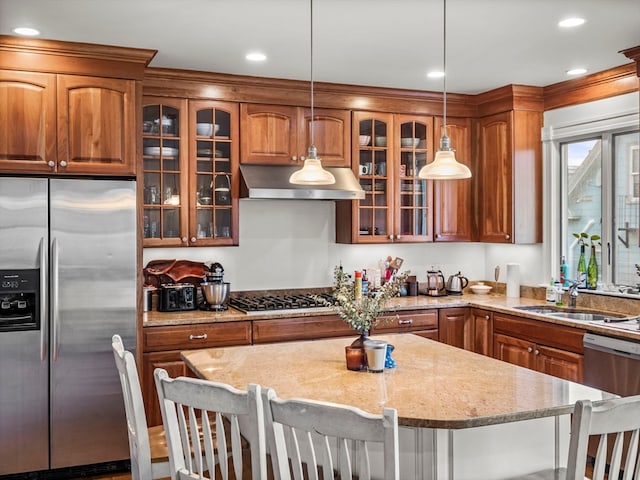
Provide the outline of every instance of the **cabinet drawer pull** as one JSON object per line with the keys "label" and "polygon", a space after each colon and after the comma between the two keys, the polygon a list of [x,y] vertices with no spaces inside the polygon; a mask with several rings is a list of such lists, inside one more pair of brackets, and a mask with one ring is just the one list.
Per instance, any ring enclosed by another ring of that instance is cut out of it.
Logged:
{"label": "cabinet drawer pull", "polygon": [[189,340],[197,340],[206,339],[208,338],[208,334],[204,333],[206,334],[194,335],[189,335]]}
{"label": "cabinet drawer pull", "polygon": [[401,325],[412,325],[413,321],[413,319],[409,319],[403,320],[399,319],[401,320],[398,320],[398,324]]}

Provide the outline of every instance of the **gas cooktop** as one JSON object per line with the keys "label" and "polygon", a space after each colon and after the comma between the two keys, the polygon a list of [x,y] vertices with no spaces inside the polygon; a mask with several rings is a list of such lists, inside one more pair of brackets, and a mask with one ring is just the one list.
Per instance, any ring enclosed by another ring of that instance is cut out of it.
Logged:
{"label": "gas cooktop", "polygon": [[[283,310],[309,309],[323,307],[327,308],[310,294],[292,294],[290,295],[274,295],[252,296],[239,296],[230,298],[229,305],[236,309],[246,313]],[[316,295],[329,301],[333,300],[332,294],[318,294]]]}

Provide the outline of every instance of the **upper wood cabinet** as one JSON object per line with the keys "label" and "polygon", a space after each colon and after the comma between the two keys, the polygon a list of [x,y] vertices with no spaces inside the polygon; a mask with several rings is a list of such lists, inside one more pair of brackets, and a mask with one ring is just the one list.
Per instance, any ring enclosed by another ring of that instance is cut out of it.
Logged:
{"label": "upper wood cabinet", "polygon": [[143,237],[145,246],[225,246],[238,244],[238,199],[239,195],[238,140],[238,107],[236,103],[147,96],[143,100],[143,167]]}
{"label": "upper wood cabinet", "polygon": [[[457,180],[434,181],[434,241],[472,241],[472,223],[473,213],[471,179]],[[455,151],[457,161],[466,165],[473,170],[471,152],[471,120],[463,118],[447,118],[447,134]],[[443,128],[443,117],[435,117],[434,122],[434,150],[438,150]],[[472,176],[477,174],[472,171]]]}
{"label": "upper wood cabinet", "polygon": [[477,167],[474,180],[477,194],[476,215],[479,241],[497,243],[538,243],[542,241],[542,162],[541,139],[542,115],[540,111],[515,110],[479,118],[479,150]]}
{"label": "upper wood cabinet", "polygon": [[[241,144],[241,163],[281,165],[298,165],[306,155],[311,142],[311,112],[309,108],[278,105],[248,104],[243,102],[240,108],[242,137]],[[330,109],[314,109],[313,134],[313,141],[325,166],[350,166],[350,145],[351,133],[350,112],[346,110]]]}
{"label": "upper wood cabinet", "polygon": [[0,102],[4,106],[0,111],[0,172],[81,175],[134,176],[136,169],[137,138],[134,134],[139,118],[140,93],[139,84],[145,67],[155,52],[148,50],[0,36]]}
{"label": "upper wood cabinet", "polygon": [[0,130],[5,130],[0,136],[0,171],[11,172],[116,175],[133,175],[135,171],[135,137],[130,134],[135,128],[135,81],[74,75],[58,75],[0,70],[0,96],[5,107],[0,112]]}
{"label": "upper wood cabinet", "polygon": [[417,178],[417,174],[433,151],[433,117],[367,112],[353,112],[353,124],[354,128],[352,144],[353,171],[365,192],[365,200],[336,202],[336,240],[341,243],[390,243],[428,241],[433,239],[432,220],[432,182]]}

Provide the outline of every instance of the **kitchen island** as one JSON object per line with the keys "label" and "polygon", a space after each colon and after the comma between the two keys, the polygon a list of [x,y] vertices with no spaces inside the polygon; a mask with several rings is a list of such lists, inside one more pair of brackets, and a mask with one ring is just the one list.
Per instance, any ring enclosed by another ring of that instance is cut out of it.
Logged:
{"label": "kitchen island", "polygon": [[249,382],[271,387],[283,398],[302,397],[351,405],[378,414],[385,405],[396,408],[400,417],[401,478],[450,479],[496,479],[564,463],[568,441],[569,415],[577,399],[601,400],[611,398],[610,394],[416,336],[390,334],[375,336],[396,345],[393,356],[399,367],[381,374],[348,371],[345,366],[344,346],[350,342],[344,338],[299,342],[192,350],[183,352],[181,357],[199,377],[227,383],[243,390]]}

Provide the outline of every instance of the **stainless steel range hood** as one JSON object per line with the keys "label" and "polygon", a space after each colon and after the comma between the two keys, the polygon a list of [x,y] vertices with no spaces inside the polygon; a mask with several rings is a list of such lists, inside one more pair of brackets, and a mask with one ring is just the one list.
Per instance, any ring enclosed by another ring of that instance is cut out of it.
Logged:
{"label": "stainless steel range hood", "polygon": [[324,167],[334,175],[336,182],[332,185],[308,186],[289,184],[289,178],[292,173],[300,168],[299,166],[281,166],[249,165],[243,164],[240,168],[242,178],[241,197],[263,199],[300,199],[323,200],[347,200],[364,199],[365,194],[350,168],[344,167]]}

